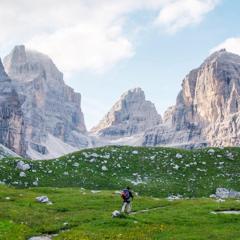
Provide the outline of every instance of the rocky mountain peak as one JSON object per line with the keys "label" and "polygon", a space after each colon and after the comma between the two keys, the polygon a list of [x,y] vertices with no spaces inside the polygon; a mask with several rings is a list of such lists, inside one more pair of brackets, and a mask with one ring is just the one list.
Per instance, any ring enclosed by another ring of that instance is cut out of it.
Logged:
{"label": "rocky mountain peak", "polygon": [[46,80],[50,85],[50,83],[55,84],[63,84],[63,75],[57,68],[51,59],[46,55],[32,50],[26,49],[24,45],[14,46],[14,49],[10,53],[10,54],[5,57],[3,63],[6,71],[11,79],[21,82],[27,82],[32,81],[38,78],[42,78]]}
{"label": "rocky mountain peak", "polygon": [[141,88],[136,88],[129,90],[122,95],[121,96],[119,101],[117,101],[111,109],[101,121],[98,125],[91,130],[92,132],[101,136],[116,137],[126,136],[130,136],[144,132],[149,126],[154,126],[162,122],[161,116],[158,114],[154,105],[152,102],[146,100],[144,92]]}
{"label": "rocky mountain peak", "polygon": [[208,144],[214,146],[239,145],[240,113],[240,56],[229,52],[223,49],[212,54],[206,59],[200,67],[193,70],[184,78],[182,85],[182,89],[178,95],[175,106],[167,112],[165,119],[167,126],[162,126],[146,133],[145,138],[145,144],[152,143],[155,145],[160,145],[164,144],[177,145],[181,144],[188,145],[200,146]]}
{"label": "rocky mountain peak", "polygon": [[218,63],[233,64],[240,64],[240,56],[236,54],[229,52],[225,49],[222,49],[214,52],[208,57],[206,59],[200,67],[203,67],[210,64]]}
{"label": "rocky mountain peak", "polygon": [[131,100],[137,101],[140,100],[140,101],[145,100],[145,94],[143,90],[139,87],[135,88],[134,88],[127,91],[121,95],[120,99]]}
{"label": "rocky mountain peak", "polygon": [[27,57],[26,54],[26,50],[24,45],[18,45],[14,47],[10,54],[11,60],[14,64],[21,63],[27,62],[26,61]]}
{"label": "rocky mountain peak", "polygon": [[[63,75],[57,68],[53,62],[48,56],[38,52],[26,49],[23,45],[15,47],[4,59],[4,66],[7,73],[11,79],[15,89],[23,98],[22,110],[25,127],[25,139],[27,143],[27,155],[32,158],[45,158],[58,156],[58,153],[66,153],[75,149],[88,146],[88,139],[86,135],[86,129],[83,114],[81,110],[81,95],[65,84],[63,79]],[[50,145],[53,145],[59,145],[58,149]],[[52,142],[52,144],[47,144],[47,142]]]}

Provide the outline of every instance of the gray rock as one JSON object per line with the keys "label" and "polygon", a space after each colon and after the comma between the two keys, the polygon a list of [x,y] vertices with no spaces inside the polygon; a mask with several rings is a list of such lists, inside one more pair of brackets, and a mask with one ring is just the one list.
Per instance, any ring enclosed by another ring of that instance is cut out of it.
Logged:
{"label": "gray rock", "polygon": [[161,116],[157,112],[154,104],[146,100],[144,92],[140,88],[136,88],[126,92],[121,96],[120,100],[116,102],[112,108],[107,114],[100,122],[97,126],[92,129],[91,132],[100,136],[110,138],[115,138],[128,137],[145,132],[149,128],[153,126],[159,125],[162,121]]}
{"label": "gray rock", "polygon": [[0,159],[1,159],[5,157],[14,157],[21,158],[21,157],[10,149],[1,144],[0,145]]}
{"label": "gray rock", "polygon": [[222,199],[231,198],[240,198],[240,192],[235,191],[231,189],[231,190],[224,188],[217,188],[216,191],[215,196],[218,198],[224,198]]}
{"label": "gray rock", "polygon": [[66,150],[60,153],[63,154],[75,149],[86,147],[89,145],[83,114],[81,110],[81,95],[65,84],[63,80],[63,74],[57,68],[49,57],[43,54],[34,51],[26,50],[24,46],[16,46],[9,55],[4,58],[4,65],[7,72],[11,78],[18,93],[25,97],[22,107],[23,116],[26,130],[24,139],[27,141],[27,155],[32,158],[48,156],[53,157],[59,155],[54,150],[51,145],[57,145],[50,140],[52,139],[58,139],[58,144],[63,143],[58,147]]}
{"label": "gray rock", "polygon": [[50,202],[47,196],[38,196],[40,197],[36,197],[36,200],[41,203],[49,203]]}
{"label": "gray rock", "polygon": [[21,108],[22,103],[22,99],[17,92],[13,82],[6,73],[2,64],[1,59],[0,60],[0,144],[1,144],[10,149],[14,152],[20,155],[25,155],[26,149],[26,145],[24,137],[25,129],[23,115]]}
{"label": "gray rock", "polygon": [[176,101],[176,105],[168,109],[164,116],[164,120],[163,124],[147,130],[144,137],[143,145],[157,145],[180,146],[189,148],[207,146],[236,146],[240,145],[240,62],[240,56],[221,50],[208,57],[200,67],[191,71],[184,79],[182,85],[182,89],[179,94]]}
{"label": "gray rock", "polygon": [[49,240],[53,239],[49,236],[37,236],[29,238],[29,240]]}
{"label": "gray rock", "polygon": [[24,161],[20,161],[18,162],[16,168],[17,166],[17,169],[24,171],[26,171],[30,169],[31,168],[29,164],[22,162]]}

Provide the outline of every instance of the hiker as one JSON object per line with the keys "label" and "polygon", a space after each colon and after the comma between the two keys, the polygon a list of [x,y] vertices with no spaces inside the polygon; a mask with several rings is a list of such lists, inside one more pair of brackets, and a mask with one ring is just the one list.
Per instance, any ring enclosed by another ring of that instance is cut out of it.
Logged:
{"label": "hiker", "polygon": [[121,192],[121,196],[123,200],[123,202],[121,212],[124,213],[128,213],[128,215],[131,211],[131,200],[133,200],[133,195],[130,189],[130,187],[128,187]]}

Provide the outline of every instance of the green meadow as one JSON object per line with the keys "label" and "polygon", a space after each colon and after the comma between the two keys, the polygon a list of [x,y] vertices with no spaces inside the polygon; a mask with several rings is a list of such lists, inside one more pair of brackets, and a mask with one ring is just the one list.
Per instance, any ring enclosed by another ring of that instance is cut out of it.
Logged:
{"label": "green meadow", "polygon": [[[33,236],[43,236],[47,235],[53,239],[137,239],[141,240],[150,239],[240,239],[240,215],[213,214],[212,211],[227,210],[240,210],[240,200],[231,199],[221,202],[209,198],[209,194],[214,194],[217,187],[223,187],[240,191],[240,148],[212,148],[191,151],[167,148],[122,147],[116,146],[99,148],[84,150],[55,159],[40,161],[12,158],[3,158],[0,162],[0,240],[28,239]],[[133,211],[137,211],[136,214],[122,216],[118,218],[112,218],[111,213],[121,208],[121,199],[118,192],[127,185],[131,186],[135,194],[135,198],[133,202]],[[48,197],[53,205],[37,202],[36,197],[44,195]],[[17,162],[22,161],[30,166],[29,170],[23,171],[17,168]],[[182,199],[171,201],[166,198],[172,195],[181,195]],[[147,209],[148,211],[140,212]]]}

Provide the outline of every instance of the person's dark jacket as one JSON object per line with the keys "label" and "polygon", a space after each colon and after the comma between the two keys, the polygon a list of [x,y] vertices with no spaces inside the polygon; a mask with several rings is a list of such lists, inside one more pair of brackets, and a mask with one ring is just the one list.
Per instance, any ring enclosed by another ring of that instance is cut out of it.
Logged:
{"label": "person's dark jacket", "polygon": [[131,199],[133,200],[133,198],[134,198],[132,193],[129,189],[128,191],[129,193],[129,197],[126,199],[124,199],[124,202],[130,203]]}

